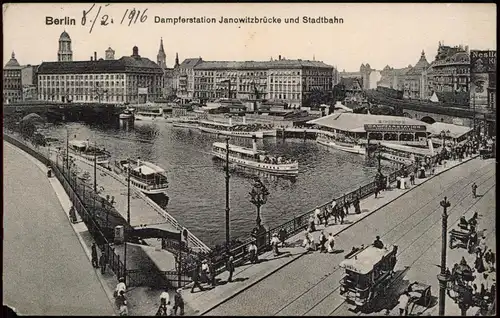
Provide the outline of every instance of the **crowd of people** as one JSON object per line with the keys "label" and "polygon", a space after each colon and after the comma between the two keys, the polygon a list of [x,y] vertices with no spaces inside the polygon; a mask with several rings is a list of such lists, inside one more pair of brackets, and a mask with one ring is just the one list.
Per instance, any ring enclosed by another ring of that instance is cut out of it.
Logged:
{"label": "crowd of people", "polygon": [[285,156],[284,155],[282,156],[277,157],[265,155],[260,155],[259,157],[259,161],[264,163],[273,164],[290,164],[296,162],[296,161]]}

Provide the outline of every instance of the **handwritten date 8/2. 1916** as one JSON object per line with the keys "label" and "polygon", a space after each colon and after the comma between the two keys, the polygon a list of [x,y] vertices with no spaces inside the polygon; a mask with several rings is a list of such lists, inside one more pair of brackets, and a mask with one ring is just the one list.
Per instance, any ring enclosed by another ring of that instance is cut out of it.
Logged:
{"label": "handwritten date 8/2. 1916", "polygon": [[[89,33],[92,33],[95,24],[98,20],[101,26],[107,26],[110,24],[114,24],[114,18],[105,12],[105,8],[109,6],[109,4],[104,5],[104,9],[100,4],[97,8],[95,3],[87,10],[83,10],[81,21],[82,26],[90,25]],[[121,17],[120,15],[121,20],[119,24],[131,26],[132,24],[143,23],[147,21],[148,17],[146,13],[148,9],[142,10],[143,11],[134,9],[126,9]]]}

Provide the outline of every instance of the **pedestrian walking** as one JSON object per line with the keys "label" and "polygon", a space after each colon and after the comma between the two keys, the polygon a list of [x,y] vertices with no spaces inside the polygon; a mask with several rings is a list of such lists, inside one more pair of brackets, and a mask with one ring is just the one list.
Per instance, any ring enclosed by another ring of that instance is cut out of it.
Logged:
{"label": "pedestrian walking", "polygon": [[278,256],[279,254],[278,246],[280,242],[280,241],[278,237],[277,233],[273,233],[271,241],[270,241],[274,255],[274,256]]}
{"label": "pedestrian walking", "polygon": [[316,231],[314,216],[315,215],[311,214],[308,221],[309,221],[309,231],[312,232]]}
{"label": "pedestrian walking", "polygon": [[358,197],[359,196],[356,196],[353,203],[355,209],[355,213],[358,214],[362,213],[361,212],[360,205],[360,201]]}
{"label": "pedestrian walking", "polygon": [[286,245],[286,241],[287,233],[286,229],[282,228],[278,233],[278,237],[280,241],[282,247],[285,247]]}
{"label": "pedestrian walking", "polygon": [[69,215],[71,223],[76,224],[74,223],[78,223],[77,222],[76,212],[74,206],[71,206],[69,211]]}
{"label": "pedestrian walking", "polygon": [[215,269],[212,262],[210,262],[212,261],[208,262],[208,271],[210,283],[212,287],[216,287],[217,283],[216,278],[216,274]]}
{"label": "pedestrian walking", "polygon": [[400,316],[406,316],[407,314],[407,305],[409,300],[409,296],[407,291],[406,290],[400,295],[399,300],[399,305],[398,303],[399,312]]}
{"label": "pedestrian walking", "polygon": [[327,251],[328,253],[332,253],[333,251],[334,246],[335,242],[334,241],[334,237],[332,233],[329,233],[328,239],[327,242]]}
{"label": "pedestrian walking", "polygon": [[314,212],[314,219],[315,225],[320,225],[321,223],[321,212],[319,207],[317,207]]}
{"label": "pedestrian walking", "polygon": [[126,288],[125,279],[124,277],[120,277],[117,286],[115,288],[114,294],[113,294],[115,298],[119,296],[121,291],[126,292]]}
{"label": "pedestrian walking", "polygon": [[321,231],[319,239],[320,251],[320,253],[322,253],[326,252],[326,244],[327,240],[326,236],[325,236],[323,231]]}
{"label": "pedestrian walking", "polygon": [[345,209],[345,215],[348,215],[349,214],[349,210],[351,203],[351,202],[346,200],[345,203],[345,207],[344,205]]}
{"label": "pedestrian walking", "polygon": [[229,273],[228,282],[232,282],[232,277],[235,269],[234,262],[234,258],[231,254],[228,259],[226,263],[226,269]]}
{"label": "pedestrian walking", "polygon": [[337,204],[333,209],[332,214],[333,212],[334,222],[336,224],[338,224],[339,218],[340,220],[339,215],[339,208]]}
{"label": "pedestrian walking", "polygon": [[339,217],[341,224],[344,224],[345,212],[343,207],[340,207],[339,211],[338,209],[339,213]]}
{"label": "pedestrian walking", "polygon": [[99,268],[98,260],[97,249],[95,242],[94,242],[91,247],[91,262],[93,267],[95,268]]}
{"label": "pedestrian walking", "polygon": [[329,210],[328,206],[323,209],[323,218],[325,229],[328,225],[328,221],[329,213],[328,208]]}
{"label": "pedestrian walking", "polygon": [[174,296],[174,301],[173,312],[175,316],[183,316],[184,314],[184,310],[185,306],[183,298],[181,293],[182,291],[181,287],[180,289],[176,289]]}
{"label": "pedestrian walking", "polygon": [[199,281],[200,279],[200,271],[201,267],[198,263],[193,271],[192,276],[193,285],[191,289],[191,293],[194,293],[194,288],[197,287],[201,290],[199,291],[204,291],[204,289],[201,285]]}
{"label": "pedestrian walking", "polygon": [[380,188],[378,179],[376,179],[376,184],[374,192],[375,194],[375,198],[377,198],[379,193]]}
{"label": "pedestrian walking", "polygon": [[206,259],[205,258],[202,262],[201,269],[201,281],[204,283],[209,283],[209,270],[208,263]]}
{"label": "pedestrian walking", "polygon": [[99,260],[99,265],[101,270],[101,274],[105,274],[106,270],[106,260],[105,253],[101,253]]}
{"label": "pedestrian walking", "polygon": [[478,197],[477,196],[477,186],[475,182],[472,184],[472,193],[474,198]]}
{"label": "pedestrian walking", "polygon": [[126,299],[125,295],[125,291],[121,290],[119,293],[118,297],[116,297],[115,302],[118,308],[120,317],[121,316],[128,316],[127,300]]}
{"label": "pedestrian walking", "polygon": [[251,242],[249,245],[248,249],[249,255],[249,261],[250,259],[251,263],[255,263],[254,264],[258,262],[258,252],[257,247],[255,244],[255,242]]}
{"label": "pedestrian walking", "polygon": [[170,298],[168,293],[163,291],[160,295],[160,305],[157,311],[156,316],[173,316],[173,309],[170,302]]}

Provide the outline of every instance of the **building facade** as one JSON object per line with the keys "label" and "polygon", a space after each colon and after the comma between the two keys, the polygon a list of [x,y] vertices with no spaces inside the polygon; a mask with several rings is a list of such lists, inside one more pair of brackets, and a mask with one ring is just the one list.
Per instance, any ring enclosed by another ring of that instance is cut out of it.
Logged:
{"label": "building facade", "polygon": [[457,46],[453,47],[442,45],[440,41],[438,48],[438,52],[435,59],[431,64],[427,72],[428,78],[428,96],[431,97],[435,91],[438,95],[451,95],[459,93],[463,93],[463,95],[468,95],[470,83],[470,59],[468,51],[468,47]]}
{"label": "building facade", "polygon": [[427,70],[430,65],[427,60],[424,51],[422,51],[421,56],[419,60],[414,67],[409,68],[405,73],[403,79],[403,97],[409,99],[427,99],[430,97],[427,91],[428,87],[427,78]]}
{"label": "building facade", "polygon": [[15,53],[12,52],[11,58],[6,64],[3,69],[3,103],[8,104],[20,102],[23,100],[22,70],[22,68],[15,57]]}
{"label": "building facade", "polygon": [[331,91],[333,84],[333,67],[322,62],[306,60],[288,60],[279,56],[277,60],[263,61],[246,61],[242,62],[232,61],[200,61],[194,68],[194,97],[203,100],[213,100],[219,98],[235,98],[245,101],[256,101],[265,100],[285,103],[294,108],[303,106],[305,100],[315,91]]}
{"label": "building facade", "polygon": [[411,69],[411,65],[405,68],[397,69],[391,67],[387,65],[381,72],[381,78],[377,84],[377,87],[383,87],[390,88],[396,90],[403,91],[404,87],[404,78],[409,69]]}
{"label": "building facade", "polygon": [[177,69],[175,83],[174,85],[177,86],[177,95],[180,99],[184,101],[191,100],[195,98],[194,69],[196,66],[203,62],[202,58],[200,57],[198,58],[190,58],[186,59],[179,65]]}
{"label": "building facade", "polygon": [[32,66],[33,65],[29,65],[22,67],[21,73],[22,93],[23,101],[36,100],[37,98],[37,84],[36,77],[38,65]]}
{"label": "building facade", "polygon": [[128,103],[144,103],[162,98],[162,91],[163,71],[156,63],[140,56],[138,48],[134,46],[132,55],[123,57],[117,60],[99,60],[67,62],[44,62],[38,68],[37,74],[38,100],[48,101],[91,103],[113,103],[117,104]]}

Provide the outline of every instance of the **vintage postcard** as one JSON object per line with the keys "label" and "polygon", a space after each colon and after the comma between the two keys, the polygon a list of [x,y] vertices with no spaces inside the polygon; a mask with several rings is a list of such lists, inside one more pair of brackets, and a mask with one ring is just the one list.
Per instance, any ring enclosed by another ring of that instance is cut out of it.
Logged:
{"label": "vintage postcard", "polygon": [[496,5],[464,3],[138,3],[62,3],[3,3],[3,183],[4,197],[3,301],[5,314],[29,315],[234,316],[300,315],[333,316],[496,315]]}

